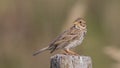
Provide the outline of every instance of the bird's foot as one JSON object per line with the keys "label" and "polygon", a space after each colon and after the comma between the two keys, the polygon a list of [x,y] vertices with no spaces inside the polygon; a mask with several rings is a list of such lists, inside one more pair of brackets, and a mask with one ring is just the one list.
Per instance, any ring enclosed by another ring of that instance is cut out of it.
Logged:
{"label": "bird's foot", "polygon": [[74,55],[78,56],[80,55],[74,52],[69,50],[65,50],[65,53],[62,54],[67,55]]}
{"label": "bird's foot", "polygon": [[68,55],[73,55],[78,56],[80,55],[76,53],[72,54],[74,53],[63,53],[61,54]]}

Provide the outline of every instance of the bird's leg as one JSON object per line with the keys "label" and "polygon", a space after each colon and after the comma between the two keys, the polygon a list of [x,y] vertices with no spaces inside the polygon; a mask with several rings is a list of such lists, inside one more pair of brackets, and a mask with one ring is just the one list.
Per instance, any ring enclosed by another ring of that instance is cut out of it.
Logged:
{"label": "bird's leg", "polygon": [[68,49],[63,50],[65,51],[65,55],[80,55]]}

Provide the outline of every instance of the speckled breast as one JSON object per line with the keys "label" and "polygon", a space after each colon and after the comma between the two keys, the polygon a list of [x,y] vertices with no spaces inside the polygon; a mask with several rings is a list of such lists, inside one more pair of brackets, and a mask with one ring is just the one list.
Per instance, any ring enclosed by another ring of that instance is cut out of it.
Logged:
{"label": "speckled breast", "polygon": [[73,48],[81,44],[84,38],[84,36],[86,33],[87,32],[82,32],[80,37],[78,38],[80,39],[74,40],[71,42],[69,43],[71,44],[69,44],[64,48],[67,49]]}

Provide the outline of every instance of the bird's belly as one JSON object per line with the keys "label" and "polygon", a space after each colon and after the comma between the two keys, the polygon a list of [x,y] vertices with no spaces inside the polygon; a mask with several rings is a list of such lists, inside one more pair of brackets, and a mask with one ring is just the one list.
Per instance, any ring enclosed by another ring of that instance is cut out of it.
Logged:
{"label": "bird's belly", "polygon": [[75,40],[66,46],[65,48],[70,49],[68,48],[73,48],[81,44],[84,38],[85,37],[81,37],[77,40]]}

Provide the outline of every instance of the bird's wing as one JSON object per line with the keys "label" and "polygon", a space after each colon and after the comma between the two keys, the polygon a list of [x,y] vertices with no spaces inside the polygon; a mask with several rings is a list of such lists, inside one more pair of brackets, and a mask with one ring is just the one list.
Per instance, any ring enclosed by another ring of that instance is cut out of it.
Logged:
{"label": "bird's wing", "polygon": [[50,49],[51,51],[52,49],[52,53],[56,48],[61,47],[63,47],[68,44],[71,42],[69,41],[71,41],[76,38],[77,38],[78,35],[76,33],[75,35],[73,31],[71,34],[71,30],[66,30],[68,31],[65,31],[60,35],[51,43],[49,47]]}
{"label": "bird's wing", "polygon": [[70,41],[74,39],[77,35],[64,35],[66,36],[60,36],[62,37],[58,38],[58,40],[55,40],[57,41],[53,44],[58,44],[58,45],[65,42],[69,43]]}

